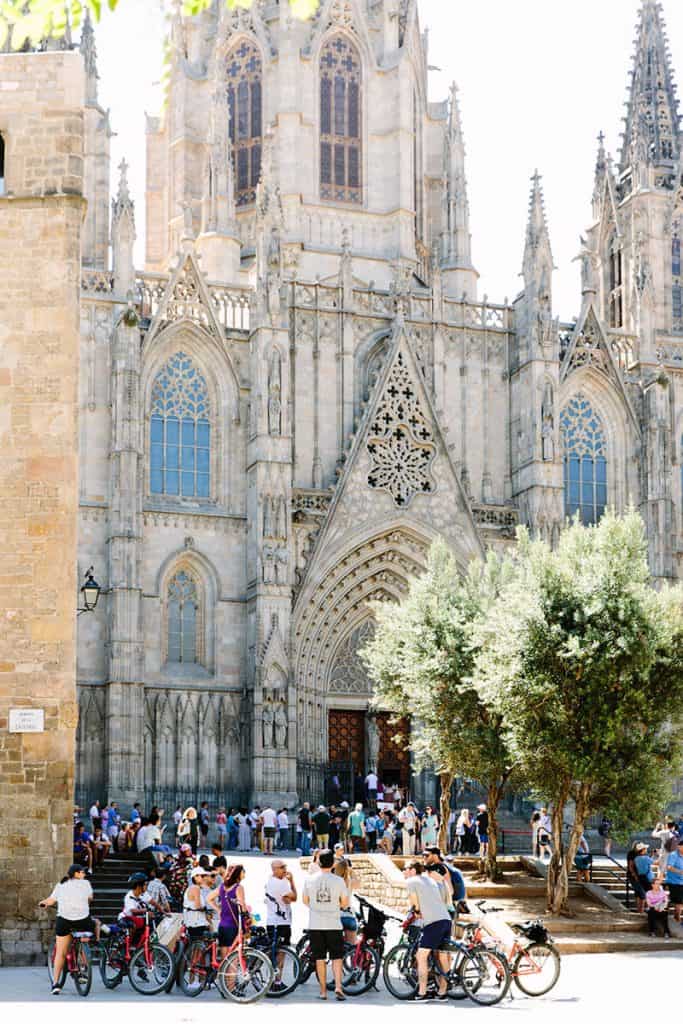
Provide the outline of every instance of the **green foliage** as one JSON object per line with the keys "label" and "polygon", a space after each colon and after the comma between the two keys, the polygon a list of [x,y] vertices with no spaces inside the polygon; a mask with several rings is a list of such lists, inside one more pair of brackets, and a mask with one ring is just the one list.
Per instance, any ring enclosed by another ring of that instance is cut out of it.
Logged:
{"label": "green foliage", "polygon": [[485,622],[479,624],[476,680],[482,701],[496,708],[504,722],[510,747],[536,790],[557,801],[566,790],[574,797],[582,785],[586,813],[607,807],[619,820],[643,820],[664,798],[667,782],[675,773],[680,753],[680,736],[670,717],[678,713],[683,699],[683,600],[680,589],[658,592],[651,588],[642,518],[633,510],[623,517],[607,513],[595,528],[586,529],[576,521],[563,533],[556,553],[521,530],[515,570]]}
{"label": "green foliage", "polygon": [[399,605],[377,605],[374,609],[378,626],[373,640],[360,652],[376,685],[376,703],[400,715],[409,714],[417,727],[411,731],[410,742],[417,768],[429,767],[440,773],[476,778],[487,787],[508,777],[511,765],[499,714],[484,705],[471,679],[475,664],[476,647],[473,642],[473,623],[488,611],[511,569],[492,555],[486,563],[475,565],[466,577],[462,577],[450,552],[443,544],[433,545],[426,573],[411,583],[407,599]]}
{"label": "green foliage", "polygon": [[[0,48],[4,45],[10,29],[13,49],[21,49],[28,42],[34,46],[43,39],[62,36],[68,23],[75,29],[81,24],[87,8],[95,20],[99,22],[104,7],[114,12],[118,5],[118,0],[0,0]],[[292,14],[299,19],[306,19],[313,16],[318,8],[319,0],[289,0]],[[212,0],[183,0],[183,14],[195,15],[210,7]],[[228,8],[240,7],[249,8],[254,0],[224,0]]]}

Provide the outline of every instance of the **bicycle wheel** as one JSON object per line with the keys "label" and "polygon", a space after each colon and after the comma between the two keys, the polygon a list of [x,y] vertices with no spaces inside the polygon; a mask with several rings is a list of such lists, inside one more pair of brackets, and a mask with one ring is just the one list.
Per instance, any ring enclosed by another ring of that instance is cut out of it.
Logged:
{"label": "bicycle wheel", "polygon": [[559,979],[561,966],[560,954],[555,947],[544,943],[533,943],[518,953],[512,965],[512,974],[517,987],[526,994],[533,997],[544,995],[552,989]]}
{"label": "bicycle wheel", "polygon": [[[51,985],[55,985],[54,974],[54,962],[56,950],[56,937],[53,937],[48,950],[47,965],[48,973]],[[61,977],[59,983],[62,987],[66,979],[66,961],[61,972]]]}
{"label": "bicycle wheel", "polygon": [[413,999],[418,987],[416,962],[413,948],[405,944],[399,944],[386,954],[383,965],[383,978],[386,988],[394,998],[401,1000]]}
{"label": "bicycle wheel", "polygon": [[118,938],[114,937],[101,945],[99,968],[101,979],[105,988],[113,990],[122,982],[126,969],[125,954],[125,947]]}
{"label": "bicycle wheel", "polygon": [[467,995],[475,1002],[481,1005],[494,1005],[500,1002],[507,993],[510,983],[510,971],[505,957],[497,951],[491,950],[482,947],[465,953],[459,968],[462,985]]}
{"label": "bicycle wheel", "polygon": [[177,971],[178,985],[187,997],[196,997],[204,990],[208,982],[211,971],[211,957],[210,950],[201,939],[191,942],[181,956]]}
{"label": "bicycle wheel", "polygon": [[376,950],[365,942],[346,951],[342,964],[342,989],[345,994],[352,996],[361,995],[370,989],[375,983],[379,974],[381,963],[380,958]]}
{"label": "bicycle wheel", "polygon": [[156,995],[164,989],[174,968],[174,960],[169,950],[164,946],[157,943],[149,944],[149,954],[147,958],[145,947],[139,948],[132,958],[129,965],[129,977],[131,984],[136,991],[143,995]]}
{"label": "bicycle wheel", "polygon": [[310,942],[307,935],[303,935],[297,944],[295,951],[300,961],[300,967],[299,984],[301,985],[306,983],[314,972],[315,968],[315,963],[311,955]]}
{"label": "bicycle wheel", "polygon": [[301,969],[301,962],[294,949],[287,946],[279,946],[274,954],[268,954],[274,970],[274,980],[267,993],[267,998],[281,998],[291,993],[296,988],[300,981]]}
{"label": "bicycle wheel", "polygon": [[465,999],[469,996],[463,987],[460,972],[460,967],[463,957],[463,953],[459,950],[453,954],[453,960],[448,977],[448,997],[455,1000],[460,1001]]}
{"label": "bicycle wheel", "polygon": [[236,949],[227,955],[218,969],[217,980],[221,993],[236,1002],[244,1004],[257,1001],[266,995],[274,979],[274,970],[269,958],[259,950],[247,947]]}
{"label": "bicycle wheel", "polygon": [[92,983],[92,967],[90,950],[88,944],[78,940],[74,940],[74,949],[73,953],[75,968],[71,973],[73,978],[76,989],[79,995],[86,998],[90,991]]}

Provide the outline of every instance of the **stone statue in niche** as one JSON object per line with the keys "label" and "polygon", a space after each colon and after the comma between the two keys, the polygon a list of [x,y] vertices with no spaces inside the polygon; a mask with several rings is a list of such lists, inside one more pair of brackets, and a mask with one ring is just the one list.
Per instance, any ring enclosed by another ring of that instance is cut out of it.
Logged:
{"label": "stone statue in niche", "polygon": [[262,715],[262,737],[264,749],[269,749],[273,747],[274,743],[274,726],[275,716],[271,701],[267,700],[264,705]]}
{"label": "stone statue in niche", "polygon": [[263,534],[265,539],[287,540],[287,506],[286,499],[282,496],[265,495],[264,500],[263,529]]}
{"label": "stone statue in niche", "polygon": [[288,534],[287,527],[287,503],[285,497],[282,496],[276,500],[277,506],[277,535],[279,538],[286,539]]}
{"label": "stone statue in niche", "polygon": [[281,435],[282,431],[282,380],[281,357],[279,351],[273,350],[269,361],[268,376],[268,432],[272,435]]}
{"label": "stone statue in niche", "polygon": [[276,549],[274,545],[269,543],[264,543],[262,551],[262,570],[264,583],[271,584],[276,582]]}
{"label": "stone statue in niche", "polygon": [[287,748],[288,721],[286,707],[284,701],[279,701],[275,709],[274,722],[275,748],[283,750]]}
{"label": "stone statue in niche", "polygon": [[275,536],[274,511],[274,500],[270,495],[266,495],[264,499],[263,532],[264,538],[272,538]]}
{"label": "stone statue in niche", "polygon": [[366,745],[369,770],[377,770],[380,744],[380,735],[376,717],[369,713],[366,718]]}
{"label": "stone statue in niche", "polygon": [[541,429],[542,457],[543,461],[554,461],[554,408],[552,385],[548,382],[545,386],[542,404],[541,415]]}
{"label": "stone statue in niche", "polygon": [[288,567],[289,555],[286,546],[277,546],[274,551],[275,573],[275,577],[274,581],[278,584],[286,585],[288,581],[287,577],[288,573]]}

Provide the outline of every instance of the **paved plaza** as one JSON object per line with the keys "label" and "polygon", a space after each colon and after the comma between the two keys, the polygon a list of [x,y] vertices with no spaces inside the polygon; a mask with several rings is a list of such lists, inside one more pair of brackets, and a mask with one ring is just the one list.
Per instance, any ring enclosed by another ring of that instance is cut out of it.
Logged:
{"label": "paved plaza", "polygon": [[[430,1003],[426,1012],[438,1016],[473,1013],[514,1015],[510,1019],[543,1021],[569,1019],[594,1019],[602,1012],[627,1023],[652,1014],[651,992],[670,993],[679,979],[683,958],[680,951],[639,954],[574,955],[563,958],[560,982],[548,997],[531,999],[514,990],[513,997],[494,1008],[480,1008],[469,1002]],[[96,1002],[98,1024],[120,1023],[122,1013],[163,1012],[164,1024],[209,1024],[234,1012],[247,1014],[250,1020],[294,1019],[307,1004],[321,1010],[317,997],[317,986],[312,979],[283,1001],[267,1000],[252,1006],[234,1007],[222,1000],[215,989],[190,1000],[179,992],[147,999],[135,993],[127,981],[113,992],[104,989],[96,968],[91,995],[85,1005],[69,981],[60,997],[51,997],[46,968],[8,968],[0,970],[0,1003],[11,1003],[13,1012],[20,1011],[25,1004],[50,1003],[50,1024],[72,1021],[74,1009],[82,1010]],[[339,1005],[329,1000],[323,1013],[336,1015],[339,1019],[361,1008],[367,1013],[382,1007],[382,1020],[390,1007],[392,1022],[414,1020],[416,1008],[409,1003],[400,1003],[390,997],[380,980],[378,990]],[[270,869],[270,857],[232,854],[230,862],[244,862],[246,869],[246,891],[249,904],[265,920],[263,888]],[[306,875],[300,870],[298,856],[286,857],[300,895]],[[307,913],[300,900],[294,907],[294,931],[297,936],[306,925]],[[388,946],[398,939],[398,926],[390,924]]]}

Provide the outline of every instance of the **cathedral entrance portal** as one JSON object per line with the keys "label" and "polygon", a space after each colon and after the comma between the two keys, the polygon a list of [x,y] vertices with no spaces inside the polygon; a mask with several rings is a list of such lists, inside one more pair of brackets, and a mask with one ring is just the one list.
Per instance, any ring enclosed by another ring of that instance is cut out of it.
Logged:
{"label": "cathedral entrance portal", "polygon": [[[373,743],[372,731],[376,729],[378,736],[377,772],[382,783],[390,787],[400,786],[404,791],[410,787],[410,758],[406,740],[409,734],[409,721],[402,718],[398,724],[391,724],[389,714],[382,712],[371,714],[365,711],[352,709],[330,709],[328,713],[328,757],[331,770],[339,775],[342,789],[351,789],[351,774],[354,779],[364,778],[370,766],[368,761]],[[344,792],[344,796],[350,800],[351,792]],[[343,778],[341,773],[347,774],[348,778]],[[359,798],[354,791],[354,799]]]}

